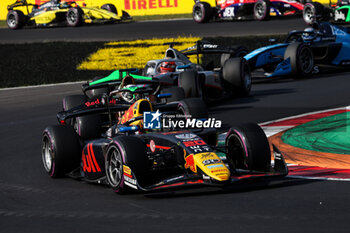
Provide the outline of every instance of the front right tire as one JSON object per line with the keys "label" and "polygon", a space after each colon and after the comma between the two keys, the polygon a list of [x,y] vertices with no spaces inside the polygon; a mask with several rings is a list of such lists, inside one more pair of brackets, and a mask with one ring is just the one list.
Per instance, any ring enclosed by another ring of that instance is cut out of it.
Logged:
{"label": "front right tire", "polygon": [[226,137],[225,144],[227,156],[228,163],[231,168],[236,169],[242,169],[252,171],[269,172],[271,168],[271,155],[269,143],[267,138],[264,132],[261,127],[254,123],[246,123],[231,128],[228,132]]}
{"label": "front right tire", "polygon": [[303,43],[296,42],[289,45],[288,46],[284,54],[284,60],[288,59],[289,58],[290,59],[291,71],[291,77],[297,79],[302,78],[306,78],[312,75],[314,64],[314,59],[313,54],[311,49],[308,45]]}
{"label": "front right tire", "polygon": [[131,175],[124,171],[125,166],[129,167],[135,176],[131,178],[133,179],[142,185],[147,182],[148,172],[148,159],[146,151],[146,146],[144,142],[139,138],[132,136],[119,136],[109,145],[107,149],[105,165],[106,167],[106,176],[110,187],[117,193],[122,194],[128,191],[129,187],[125,183],[125,179],[124,175]]}

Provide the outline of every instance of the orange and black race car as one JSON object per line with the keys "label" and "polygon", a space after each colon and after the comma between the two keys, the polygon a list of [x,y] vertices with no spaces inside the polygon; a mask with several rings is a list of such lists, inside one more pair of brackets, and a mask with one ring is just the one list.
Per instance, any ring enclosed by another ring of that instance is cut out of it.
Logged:
{"label": "orange and black race car", "polygon": [[25,26],[43,26],[41,27],[56,25],[65,25],[73,27],[79,26],[85,23],[105,23],[131,19],[130,15],[124,11],[117,11],[116,7],[112,4],[105,4],[100,8],[79,6],[76,2],[72,1],[50,0],[40,5],[28,4],[26,0],[17,0],[15,3],[8,6],[7,24],[10,29],[19,29]]}
{"label": "orange and black race car", "polygon": [[[42,159],[46,172],[52,177],[61,177],[66,175],[90,182],[108,184],[116,193],[122,193],[130,189],[142,191],[155,191],[163,189],[192,185],[226,185],[239,180],[250,178],[277,177],[285,176],[288,171],[282,155],[274,146],[274,166],[271,165],[271,153],[269,144],[265,135],[261,128],[255,124],[245,124],[233,127],[226,133],[218,135],[216,130],[210,127],[214,125],[209,119],[202,121],[187,117],[185,109],[191,106],[189,98],[179,102],[163,104],[152,104],[148,99],[139,99],[131,105],[111,103],[108,97],[104,96],[101,101],[90,102],[57,114],[60,125],[49,126],[44,130],[42,138]],[[165,115],[170,116],[179,113],[185,114],[184,118],[178,119],[178,125],[165,125],[174,120],[164,121]],[[109,128],[105,131],[101,132],[100,114],[108,114],[110,121]],[[113,124],[111,120],[119,112],[124,112],[117,123]],[[180,124],[192,124],[193,129],[181,128]],[[201,126],[209,126],[203,129],[195,128]]]}

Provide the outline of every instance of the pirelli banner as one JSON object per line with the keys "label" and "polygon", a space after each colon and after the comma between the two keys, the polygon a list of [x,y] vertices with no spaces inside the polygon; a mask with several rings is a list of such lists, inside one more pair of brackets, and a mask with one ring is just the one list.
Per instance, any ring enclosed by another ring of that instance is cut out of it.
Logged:
{"label": "pirelli banner", "polygon": [[[100,7],[104,4],[112,4],[116,6],[117,10],[124,10],[128,12],[131,16],[152,15],[177,14],[182,14],[191,13],[194,2],[193,0],[74,0],[81,6],[88,6],[86,7],[95,6]],[[0,20],[5,20],[7,13],[7,6],[14,3],[17,0],[0,0]],[[35,4],[40,5],[48,0],[27,0],[27,2],[31,4]],[[71,0],[65,0],[68,1],[73,1]],[[212,0],[208,1],[211,2]],[[31,10],[31,8],[28,9]]]}
{"label": "pirelli banner", "polygon": [[[192,12],[192,8],[194,4],[194,0],[74,0],[81,6],[86,6],[88,7],[92,6],[96,7],[100,7],[104,4],[112,4],[116,6],[117,10],[124,10],[128,12],[131,16],[154,15],[179,14],[184,14]],[[7,13],[7,6],[15,2],[17,0],[0,0],[0,20],[5,20]],[[39,5],[49,0],[27,0],[28,3]],[[201,0],[207,2],[212,6],[216,6],[216,0]],[[320,2],[324,4],[328,4],[330,0],[319,0],[316,2]],[[218,0],[217,3],[219,3],[226,0]],[[332,0],[332,2],[337,2],[334,0]],[[72,0],[65,0],[68,1],[74,1]],[[29,7],[29,11],[32,9]],[[28,12],[24,12],[25,14]]]}

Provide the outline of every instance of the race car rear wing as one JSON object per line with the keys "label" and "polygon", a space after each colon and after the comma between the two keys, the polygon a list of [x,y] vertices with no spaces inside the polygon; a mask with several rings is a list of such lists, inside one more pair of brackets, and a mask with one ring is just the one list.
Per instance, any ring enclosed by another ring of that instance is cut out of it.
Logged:
{"label": "race car rear wing", "polygon": [[224,54],[222,53],[231,54],[235,54],[238,47],[242,47],[240,46],[227,46],[215,44],[213,44],[207,41],[202,40],[198,40],[195,45],[188,48],[180,51],[183,55],[188,56],[193,55],[197,55],[197,64],[199,64],[199,55],[202,54]]}

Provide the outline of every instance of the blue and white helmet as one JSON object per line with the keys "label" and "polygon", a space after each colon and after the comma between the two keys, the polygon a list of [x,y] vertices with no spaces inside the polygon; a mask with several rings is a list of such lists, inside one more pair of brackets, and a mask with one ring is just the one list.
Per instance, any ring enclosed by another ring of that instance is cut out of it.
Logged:
{"label": "blue and white helmet", "polygon": [[307,41],[311,41],[315,39],[317,36],[316,30],[314,28],[310,27],[309,27],[305,29],[302,35],[302,39],[307,42]]}

